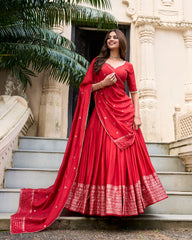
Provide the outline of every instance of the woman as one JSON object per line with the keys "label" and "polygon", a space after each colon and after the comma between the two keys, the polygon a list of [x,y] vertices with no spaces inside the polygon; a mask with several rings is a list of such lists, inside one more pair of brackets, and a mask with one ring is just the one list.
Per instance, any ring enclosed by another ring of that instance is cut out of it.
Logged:
{"label": "woman", "polygon": [[[139,112],[139,104],[133,67],[130,63],[125,61],[126,43],[125,35],[119,30],[112,30],[106,34],[104,44],[98,57],[93,60],[80,87],[78,101],[66,150],[58,175],[54,184],[47,189],[21,189],[20,204],[18,211],[11,218],[11,232],[14,233],[39,231],[50,225],[59,215],[64,208],[87,215],[93,215],[106,216],[110,215],[117,216],[128,216],[137,215],[144,212],[144,209],[148,206],[166,198],[168,198],[152,165],[140,130],[141,122]],[[87,127],[86,126],[90,97],[92,91],[94,93],[95,107]],[[131,95],[131,99],[127,96],[124,90],[124,82],[127,81]]]}

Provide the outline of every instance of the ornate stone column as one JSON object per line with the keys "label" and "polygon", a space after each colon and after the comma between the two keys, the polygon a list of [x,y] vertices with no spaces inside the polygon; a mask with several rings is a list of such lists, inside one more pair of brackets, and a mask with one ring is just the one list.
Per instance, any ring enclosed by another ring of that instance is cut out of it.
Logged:
{"label": "ornate stone column", "polygon": [[140,105],[140,109],[142,120],[143,126],[142,130],[146,141],[160,141],[160,135],[159,112],[157,108],[157,98],[156,94],[157,92],[156,88],[155,75],[155,68],[154,63],[155,65],[154,52],[154,42],[155,28],[149,24],[141,25],[138,30],[140,43],[140,76],[139,89]]}
{"label": "ornate stone column", "polygon": [[192,111],[192,30],[187,30],[186,32],[185,30],[183,37],[184,35],[184,41],[186,49],[186,71],[185,88],[185,111]]}
{"label": "ornate stone column", "polygon": [[41,100],[39,118],[38,136],[47,137],[62,137],[61,125],[62,121],[62,93],[61,95],[62,84],[50,78],[48,73],[45,73],[43,84]]}

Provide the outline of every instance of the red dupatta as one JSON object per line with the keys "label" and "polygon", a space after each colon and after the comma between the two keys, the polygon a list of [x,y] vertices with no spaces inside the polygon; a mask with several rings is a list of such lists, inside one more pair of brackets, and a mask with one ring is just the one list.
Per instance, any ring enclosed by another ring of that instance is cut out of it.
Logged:
{"label": "red dupatta", "polygon": [[[99,118],[104,128],[108,134],[117,146],[122,150],[133,144],[135,137],[135,131],[133,128],[134,106],[131,99],[125,92],[125,81],[129,73],[122,70],[129,69],[130,66],[128,62],[126,62],[117,68],[112,68],[109,64],[105,63],[100,73],[101,77],[100,75],[99,80],[105,77],[101,74],[107,75],[115,72],[116,77],[117,81],[114,85],[105,88],[94,93],[96,110]],[[136,91],[136,85],[135,88]]]}
{"label": "red dupatta", "polygon": [[87,119],[90,99],[92,89],[93,73],[93,68],[94,60],[90,65],[86,75],[79,89],[79,95],[76,109],[68,142],[64,156],[63,161],[60,168],[56,179],[53,185],[46,189],[43,188],[39,189],[22,189],[20,195],[20,200],[19,207],[17,213],[11,216],[11,225],[10,229],[11,233],[35,232],[40,231],[44,229],[54,222],[61,212],[63,210],[76,175],[81,155],[84,138]]}

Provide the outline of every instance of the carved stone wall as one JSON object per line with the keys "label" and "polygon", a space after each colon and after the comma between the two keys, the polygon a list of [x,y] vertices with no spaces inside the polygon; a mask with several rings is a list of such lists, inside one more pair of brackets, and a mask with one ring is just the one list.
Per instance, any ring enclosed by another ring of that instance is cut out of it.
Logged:
{"label": "carved stone wall", "polygon": [[20,81],[15,77],[13,75],[9,74],[6,80],[5,85],[5,90],[4,95],[15,96],[19,96],[23,97],[27,102],[27,97],[22,85],[21,81]]}
{"label": "carved stone wall", "polygon": [[181,108],[177,106],[175,108],[175,112],[173,118],[174,116],[175,130],[175,139],[178,140],[183,139],[188,137],[192,137],[192,111],[186,112],[185,113],[181,112]]}
{"label": "carved stone wall", "polygon": [[161,0],[163,6],[168,7],[172,7],[175,1],[173,0]]}
{"label": "carved stone wall", "polygon": [[[121,24],[131,24],[130,49],[131,54],[130,59],[133,64],[137,78],[137,84],[139,91],[141,115],[142,115],[142,129],[146,140],[153,141],[168,141],[173,140],[174,124],[172,118],[174,111],[174,106],[180,104],[182,115],[191,111],[192,95],[192,15],[191,16],[192,1],[188,0],[183,1],[179,0],[121,0],[123,1],[112,0],[112,7],[111,12]],[[38,136],[64,137],[67,127],[67,123],[68,87],[64,87],[53,81],[46,74],[44,78],[49,81],[43,83],[43,91],[39,90],[39,97],[41,93],[41,103],[32,97],[34,93],[30,92],[30,101],[34,101],[34,105],[38,105],[37,117],[36,118],[38,125]],[[54,30],[70,39],[71,35],[71,25],[60,27]],[[174,97],[170,97],[169,101],[165,101],[164,89],[167,87],[166,82],[172,83],[173,88],[171,94],[175,91]],[[157,54],[162,54],[160,59],[161,61],[164,57],[175,54],[176,51],[178,54],[174,61],[169,62],[157,61],[159,56]],[[167,78],[164,79],[164,86],[158,83],[162,81],[159,71],[162,65],[167,71]],[[172,74],[173,67],[179,58],[181,64],[180,75]],[[174,50],[174,48],[168,48],[166,39],[171,36],[174,44],[176,38],[178,49]],[[164,123],[160,122],[159,116],[166,112]],[[159,47],[166,46],[167,52],[162,48],[162,53],[158,49]],[[165,130],[163,133],[161,129],[168,129],[168,135]],[[168,68],[169,63],[172,67]],[[175,95],[178,95],[177,101]],[[186,56],[184,56],[184,48]],[[10,85],[6,86],[10,89]]]}
{"label": "carved stone wall", "polygon": [[136,12],[135,5],[135,1],[133,0],[122,0],[122,3],[126,4],[127,6],[126,12],[128,16],[133,16]]}
{"label": "carved stone wall", "polygon": [[[174,123],[172,119],[175,104],[181,105],[183,113],[190,112],[192,100],[192,46],[192,37],[191,33],[192,29],[192,21],[188,10],[192,6],[192,2],[188,1],[174,0],[138,0],[134,1],[128,0],[121,0],[126,7],[127,16],[131,17],[131,29],[135,30],[130,32],[135,35],[131,37],[132,40],[130,44],[132,50],[134,47],[135,52],[131,51],[132,55],[130,60],[134,62],[135,66],[140,98],[140,105],[142,120],[142,127],[145,139],[149,141],[169,141],[174,140]],[[177,43],[177,48],[167,46],[166,40],[170,35],[173,40],[172,44],[174,45],[174,37]],[[166,76],[162,81],[166,84],[162,85],[161,75]],[[165,71],[161,74],[155,70],[161,71],[161,68]],[[157,41],[155,37],[161,37],[161,41]],[[186,58],[184,55],[184,44],[186,49]],[[171,61],[167,62],[166,55]],[[162,48],[161,53],[158,48]],[[160,61],[164,57],[165,61]],[[163,44],[166,46],[164,51]],[[182,35],[184,40],[182,43]],[[165,89],[168,87],[173,89]],[[165,91],[166,95],[162,95]],[[160,54],[160,59],[157,54]],[[175,73],[179,71],[178,75]],[[164,39],[162,37],[164,33]],[[175,58],[171,56],[176,56]]]}

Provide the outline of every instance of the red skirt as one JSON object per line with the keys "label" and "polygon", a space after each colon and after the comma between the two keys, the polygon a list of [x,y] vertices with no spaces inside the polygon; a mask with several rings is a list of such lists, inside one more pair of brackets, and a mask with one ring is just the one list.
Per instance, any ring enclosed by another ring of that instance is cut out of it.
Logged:
{"label": "red skirt", "polygon": [[81,158],[77,172],[77,174],[65,206],[66,209],[88,215],[93,215],[106,216],[110,215],[117,216],[126,216],[137,215],[144,212],[145,207],[167,198],[167,195],[151,163],[149,155],[140,128],[136,133],[135,141],[131,146],[121,151],[112,140],[103,127],[98,117],[95,108],[94,110],[86,130]]}

